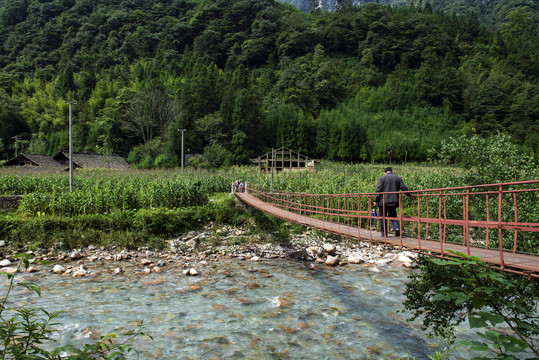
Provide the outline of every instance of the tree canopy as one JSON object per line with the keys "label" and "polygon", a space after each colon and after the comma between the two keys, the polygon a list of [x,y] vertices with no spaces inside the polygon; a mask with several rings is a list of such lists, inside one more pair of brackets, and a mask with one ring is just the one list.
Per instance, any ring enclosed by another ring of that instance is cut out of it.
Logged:
{"label": "tree canopy", "polygon": [[441,140],[451,135],[476,135],[486,137],[499,131],[510,133],[512,141],[527,152],[539,152],[539,40],[537,3],[528,0],[496,1],[483,4],[493,11],[487,22],[485,9],[479,14],[455,10],[468,2],[418,1],[397,7],[373,3],[362,6],[340,6],[333,12],[317,11],[303,12],[290,5],[264,0],[0,0],[0,156],[3,160],[15,155],[15,137],[30,150],[52,154],[68,147],[66,100],[78,100],[74,108],[74,150],[121,154],[140,166],[177,165],[181,149],[179,129],[184,129],[186,152],[207,154],[209,165],[241,164],[273,147],[287,146],[311,157],[356,162],[365,161],[396,162],[426,160],[428,149],[440,147]]}

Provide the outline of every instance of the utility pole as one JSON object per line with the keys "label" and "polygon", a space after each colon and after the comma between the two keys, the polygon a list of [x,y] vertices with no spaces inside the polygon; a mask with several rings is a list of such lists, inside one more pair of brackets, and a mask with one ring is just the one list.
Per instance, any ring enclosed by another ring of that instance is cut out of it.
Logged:
{"label": "utility pole", "polygon": [[15,140],[14,144],[15,150],[15,157],[19,156],[18,155],[18,147],[17,143],[18,139],[18,136],[15,136],[10,138]]}
{"label": "utility pole", "polygon": [[273,183],[274,167],[274,150],[272,147],[272,156],[271,173],[271,181],[270,192],[274,191],[273,190]]}
{"label": "utility pole", "polygon": [[185,129],[178,129],[179,132],[180,130],[182,134],[181,145],[181,170],[183,173],[184,165],[184,132],[187,130]]}
{"label": "utility pole", "polygon": [[72,120],[72,105],[77,104],[76,100],[71,102],[66,100],[65,103],[69,105],[69,169],[70,183],[69,181],[70,187],[70,192],[73,192],[74,185],[73,176],[73,141]]}

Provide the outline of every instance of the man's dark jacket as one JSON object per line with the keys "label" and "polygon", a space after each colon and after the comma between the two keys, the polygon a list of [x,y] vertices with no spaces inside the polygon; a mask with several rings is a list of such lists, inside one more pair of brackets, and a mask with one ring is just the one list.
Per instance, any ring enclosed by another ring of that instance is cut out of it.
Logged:
{"label": "man's dark jacket", "polygon": [[[397,176],[392,173],[387,173],[378,179],[376,187],[376,193],[381,193],[376,195],[375,200],[378,207],[383,207],[384,204],[387,206],[399,206],[399,196],[398,191],[408,191],[407,187],[399,176]],[[382,197],[385,199],[383,204],[382,201]],[[389,194],[386,192],[394,192]],[[410,193],[405,195],[410,196]],[[385,193],[387,194],[380,194]]]}

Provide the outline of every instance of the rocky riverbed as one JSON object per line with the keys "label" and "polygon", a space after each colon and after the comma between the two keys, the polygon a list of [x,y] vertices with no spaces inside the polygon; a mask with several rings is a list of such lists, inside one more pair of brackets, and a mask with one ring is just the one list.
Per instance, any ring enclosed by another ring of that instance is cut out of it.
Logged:
{"label": "rocky riverbed", "polygon": [[[118,274],[128,271],[141,275],[163,272],[169,269],[182,269],[184,275],[196,276],[211,262],[215,262],[222,258],[234,258],[247,261],[262,261],[266,259],[293,259],[311,262],[311,267],[333,267],[351,264],[362,264],[374,272],[380,272],[387,266],[396,266],[413,267],[417,253],[367,242],[359,242],[344,238],[337,238],[309,229],[300,234],[294,234],[285,242],[264,242],[259,234],[253,235],[246,226],[238,227],[210,224],[200,231],[191,231],[168,241],[165,249],[158,251],[142,247],[135,250],[119,249],[113,245],[109,248],[92,245],[84,248],[64,251],[53,248],[27,252],[31,255],[30,265],[25,271],[32,272],[46,272],[75,277],[97,277],[103,272]],[[16,252],[4,250],[0,259],[0,270],[11,274],[17,271]],[[0,241],[0,250],[7,245]]]}

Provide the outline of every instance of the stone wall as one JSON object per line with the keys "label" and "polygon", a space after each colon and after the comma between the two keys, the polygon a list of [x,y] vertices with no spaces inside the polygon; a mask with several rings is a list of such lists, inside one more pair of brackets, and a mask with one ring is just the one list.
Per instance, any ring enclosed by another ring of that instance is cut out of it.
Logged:
{"label": "stone wall", "polygon": [[5,196],[0,196],[0,210],[15,210],[18,208],[19,202],[23,199],[23,195],[3,195]]}

